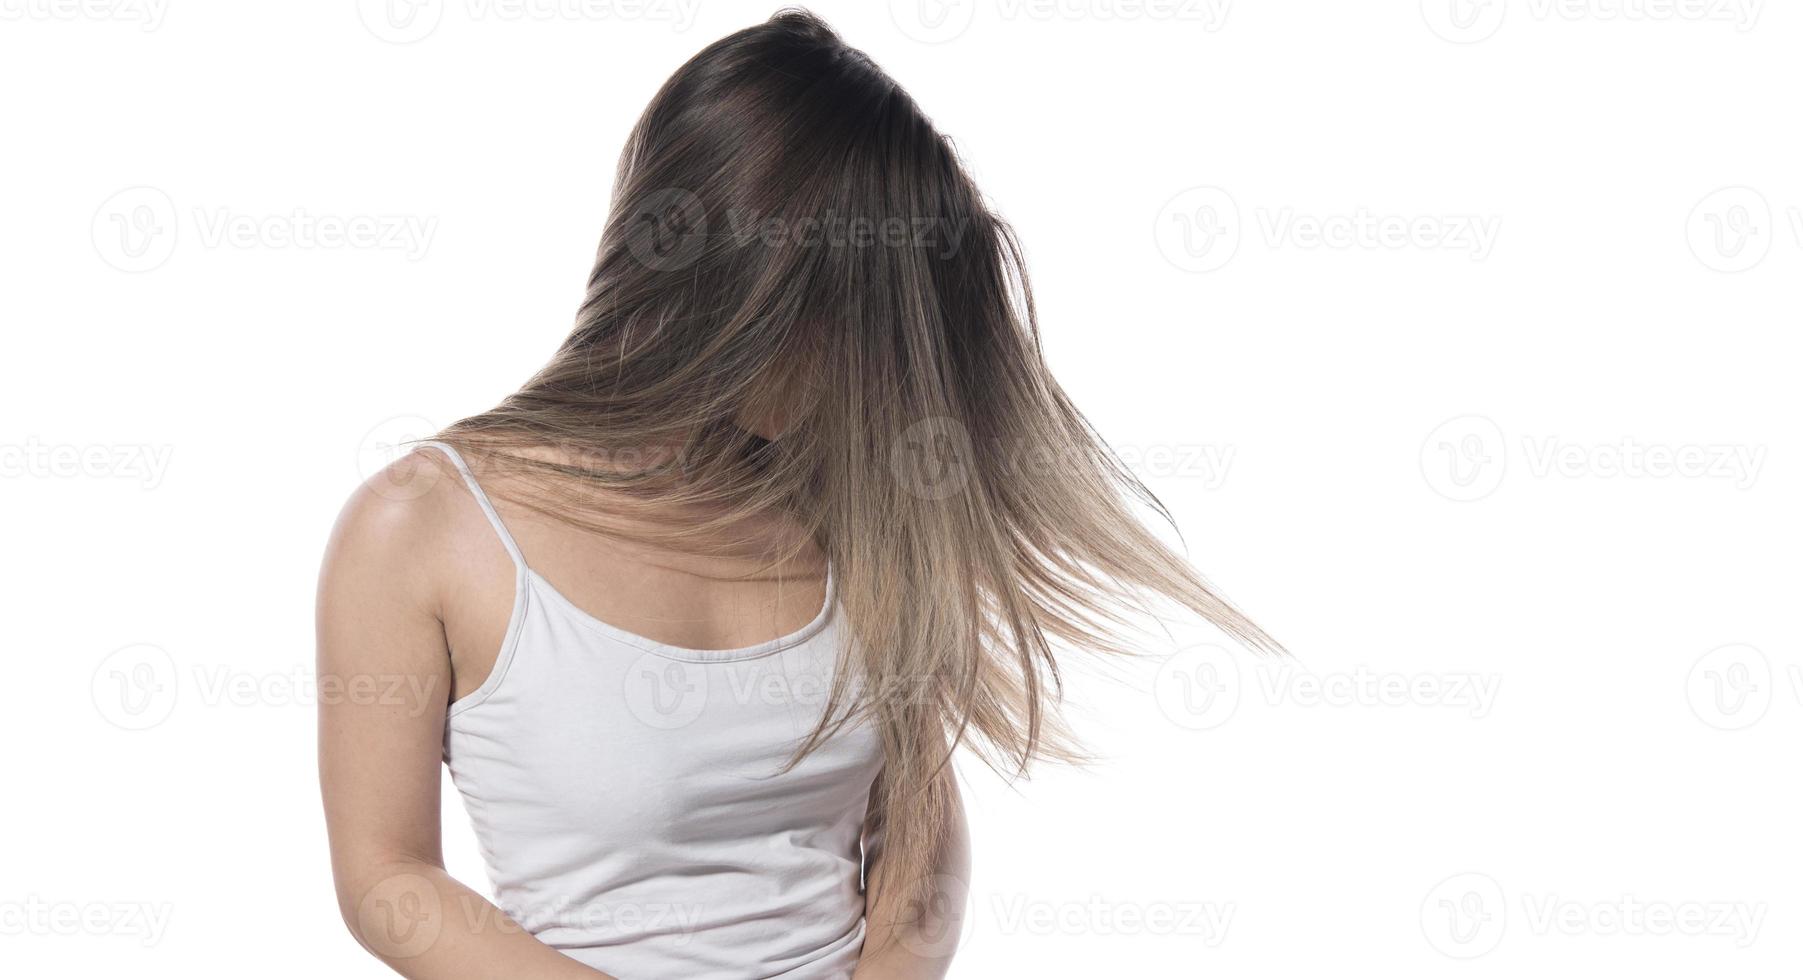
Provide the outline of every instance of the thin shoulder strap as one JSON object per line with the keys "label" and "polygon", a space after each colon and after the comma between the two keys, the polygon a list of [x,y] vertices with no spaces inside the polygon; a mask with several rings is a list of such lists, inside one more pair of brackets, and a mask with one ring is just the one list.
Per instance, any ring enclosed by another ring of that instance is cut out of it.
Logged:
{"label": "thin shoulder strap", "polygon": [[488,519],[497,535],[518,569],[523,570],[527,567],[522,553],[487,495],[483,490],[460,453],[451,445],[436,441],[428,441],[417,444],[422,447],[436,448],[453,463],[462,476],[470,492]]}

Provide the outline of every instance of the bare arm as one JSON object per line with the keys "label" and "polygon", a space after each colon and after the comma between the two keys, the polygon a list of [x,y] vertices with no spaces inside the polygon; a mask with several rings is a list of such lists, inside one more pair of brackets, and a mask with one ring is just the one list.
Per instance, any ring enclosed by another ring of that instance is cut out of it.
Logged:
{"label": "bare arm", "polygon": [[876,855],[866,876],[867,893],[876,899],[867,908],[864,950],[854,974],[854,980],[939,980],[947,974],[961,934],[967,910],[970,857],[968,829],[954,773],[948,765],[940,776],[948,801],[942,835],[944,844],[931,871],[931,887],[924,903],[907,887],[883,889],[884,872],[878,828],[865,844]]}
{"label": "bare arm", "polygon": [[318,598],[319,766],[338,901],[348,927],[363,946],[403,976],[425,980],[508,977],[523,980],[592,980],[607,977],[538,941],[480,895],[452,878],[443,870],[439,818],[441,748],[452,669],[440,617],[442,587],[433,578],[445,567],[443,537],[434,527],[447,496],[440,487],[419,499],[386,499],[366,486],[349,502],[335,529],[322,570]]}

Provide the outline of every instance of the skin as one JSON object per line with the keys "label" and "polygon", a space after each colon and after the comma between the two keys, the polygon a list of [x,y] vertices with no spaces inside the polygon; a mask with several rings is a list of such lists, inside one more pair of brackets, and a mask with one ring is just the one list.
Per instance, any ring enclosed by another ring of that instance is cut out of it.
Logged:
{"label": "skin", "polygon": [[[909,908],[891,892],[866,908],[866,940],[852,980],[918,980],[943,978],[949,969],[961,930],[967,901],[970,855],[968,831],[955,779],[948,770],[943,781],[953,800],[946,825],[941,830],[946,846],[934,870],[937,881],[945,883],[936,892],[935,908],[922,915],[919,909]],[[880,856],[868,874],[870,891],[877,891],[884,878]],[[868,833],[865,839],[867,847],[871,842]]]}
{"label": "skin", "polygon": [[[606,977],[543,944],[443,868],[440,831],[442,743],[447,705],[478,688],[491,671],[512,610],[515,574],[511,560],[452,466],[437,452],[412,453],[358,489],[339,516],[324,559],[318,592],[319,764],[338,902],[348,928],[364,947],[405,977],[439,980],[504,976],[521,980]],[[677,555],[575,530],[498,499],[500,488],[482,479],[531,566],[589,613],[633,632],[683,647],[731,649],[794,632],[811,620],[825,599],[824,561],[813,548],[750,581],[736,580],[761,564],[760,557],[797,543],[797,530],[779,524],[735,529],[717,557]],[[942,920],[924,929],[901,909],[880,904],[867,909],[867,938],[856,980],[913,980],[943,977],[950,961]],[[961,805],[944,828],[950,843],[939,871],[953,882],[968,878],[968,845]],[[779,420],[759,419],[759,427],[780,434]],[[867,874],[881,881],[880,856]]]}

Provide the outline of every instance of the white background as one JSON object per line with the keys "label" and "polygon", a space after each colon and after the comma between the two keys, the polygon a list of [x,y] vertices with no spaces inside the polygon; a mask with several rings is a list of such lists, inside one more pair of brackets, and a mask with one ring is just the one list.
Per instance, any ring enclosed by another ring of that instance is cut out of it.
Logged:
{"label": "white background", "polygon": [[[1120,682],[1080,672],[1074,695],[1105,764],[1012,787],[971,774],[977,869],[959,977],[1568,976],[1607,968],[1642,977],[1792,977],[1803,955],[1796,741],[1803,726],[1797,354],[1803,179],[1796,120],[1803,10],[1695,0],[1066,3],[820,1],[815,8],[895,75],[955,141],[1028,248],[1053,369],[1173,510],[1197,563],[1299,656],[1281,670],[1230,654],[1193,623]],[[341,501],[393,444],[490,405],[540,365],[570,324],[602,222],[613,161],[631,121],[663,78],[702,44],[771,13],[756,3],[426,3],[404,24],[375,4],[0,0],[0,325],[0,482],[7,665],[0,692],[6,787],[0,839],[0,970],[11,976],[383,976],[337,921],[313,772],[312,588],[322,544]],[[464,816],[446,799],[452,872],[485,886]],[[332,226],[376,228],[376,241],[330,239]]]}

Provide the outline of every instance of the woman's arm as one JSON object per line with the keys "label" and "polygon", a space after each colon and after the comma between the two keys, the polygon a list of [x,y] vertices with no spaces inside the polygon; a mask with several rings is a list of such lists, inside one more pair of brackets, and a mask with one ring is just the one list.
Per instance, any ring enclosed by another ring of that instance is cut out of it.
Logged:
{"label": "woman's arm", "polygon": [[363,946],[403,976],[425,980],[508,977],[520,980],[592,980],[606,977],[538,941],[480,895],[451,878],[442,867],[439,817],[441,747],[452,674],[441,618],[439,570],[454,568],[442,531],[450,481],[442,482],[416,499],[388,499],[366,486],[353,497],[338,521],[322,569],[318,598],[319,766],[338,901],[346,923]]}
{"label": "woman's arm", "polygon": [[938,980],[946,975],[961,935],[967,911],[970,858],[968,830],[954,772],[948,763],[939,776],[947,801],[939,854],[930,872],[931,880],[923,901],[920,891],[909,887],[881,888],[884,872],[879,826],[867,828],[866,853],[874,856],[866,876],[866,894],[876,898],[867,908],[864,949],[852,980]]}

